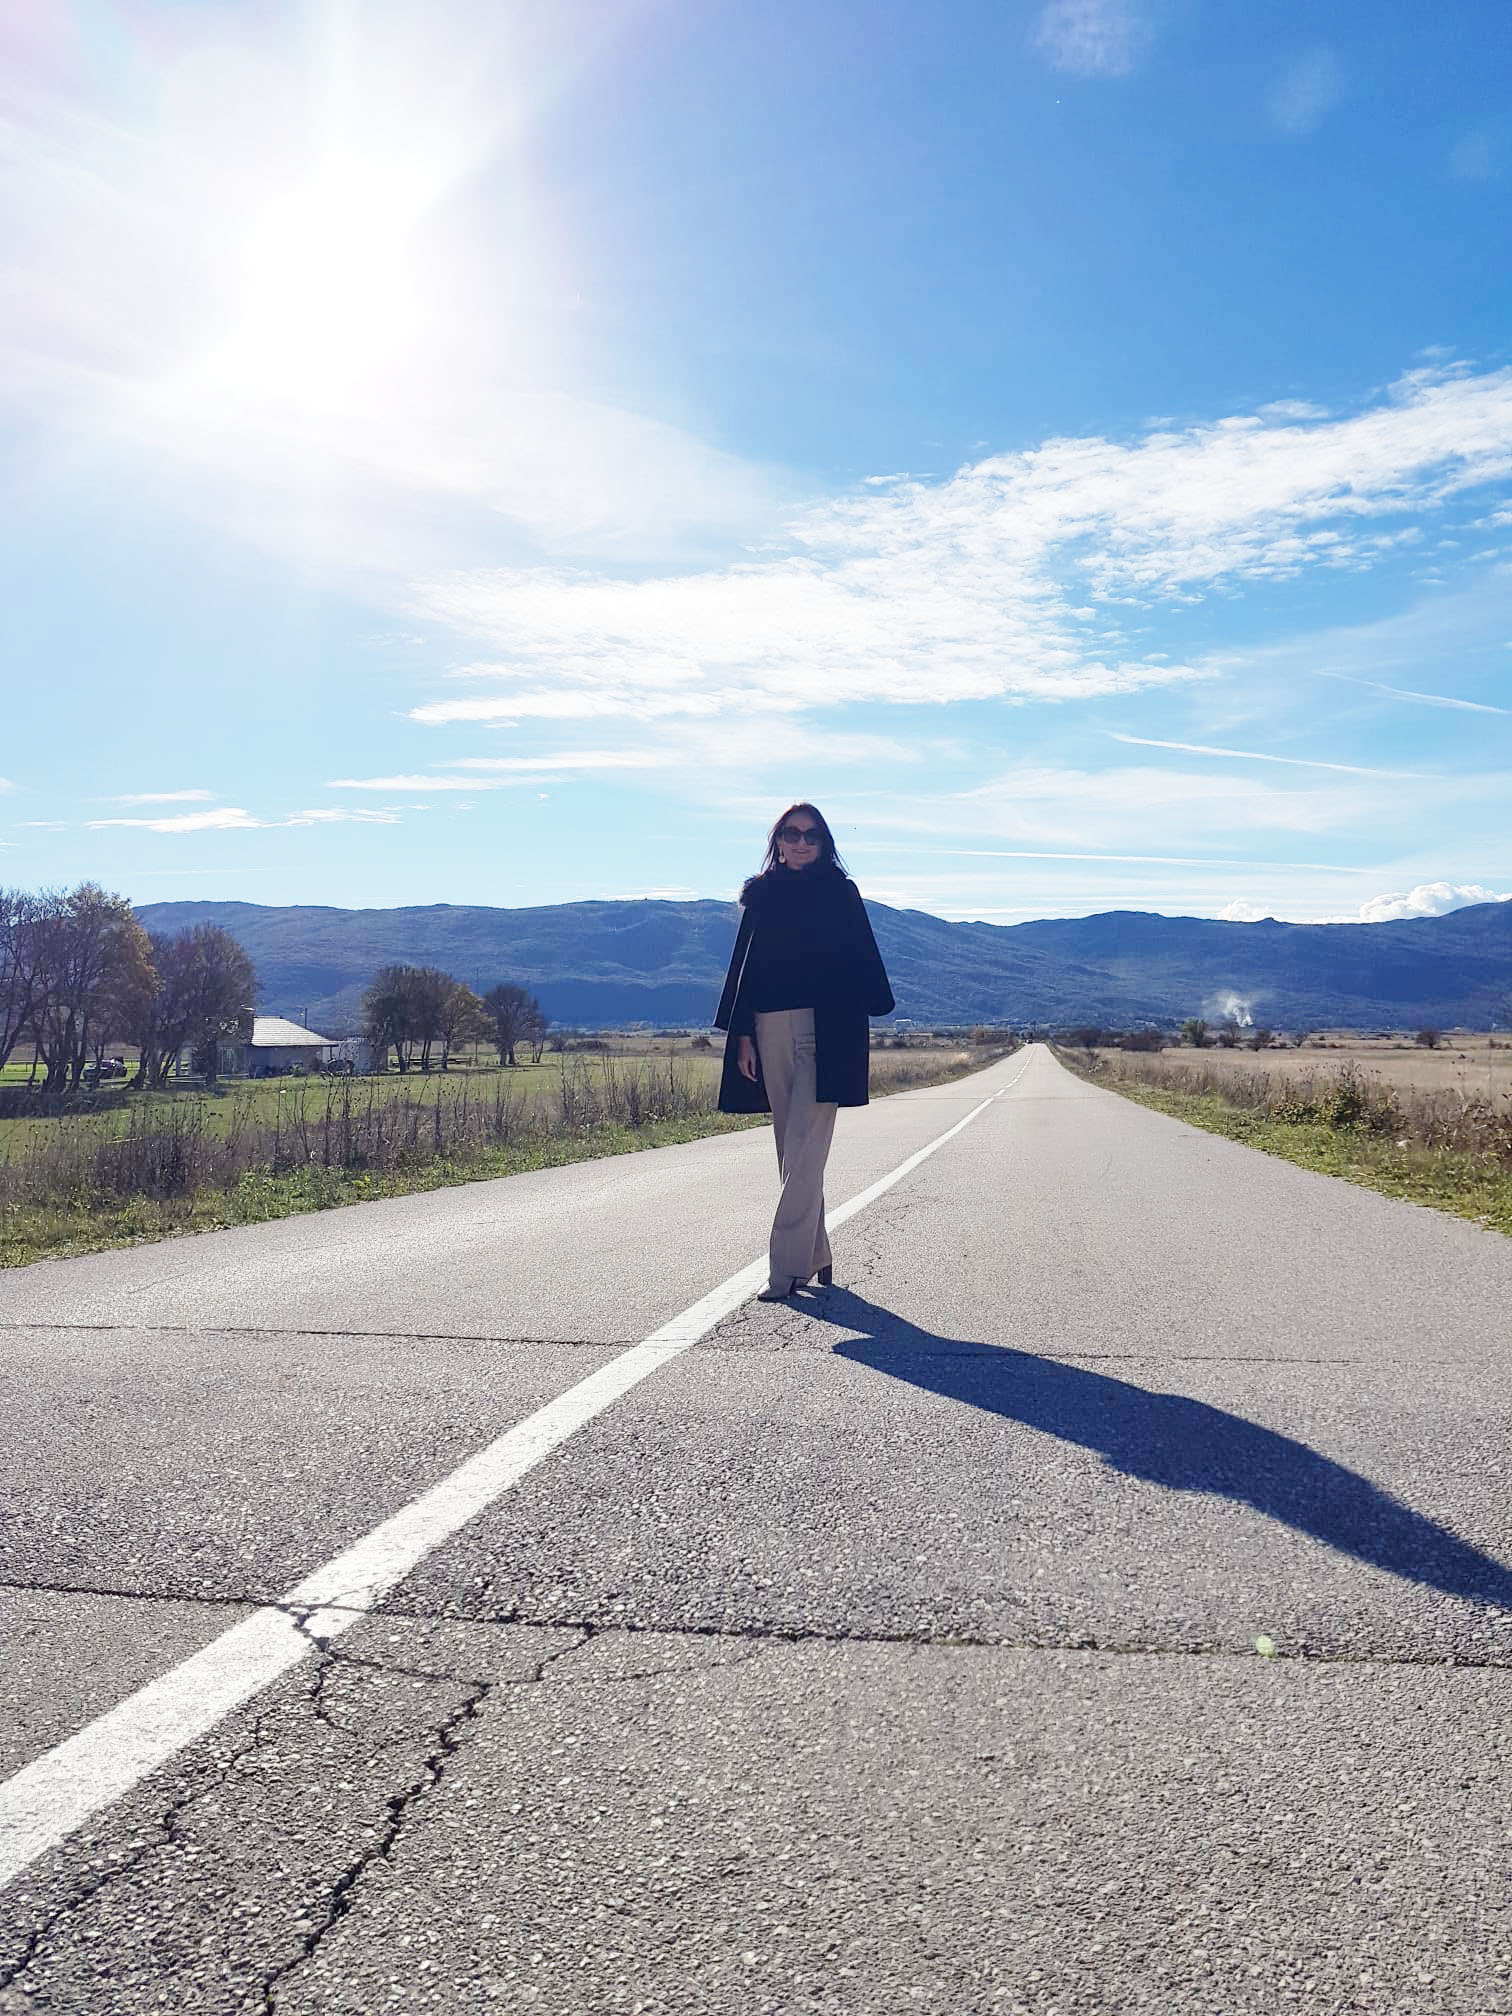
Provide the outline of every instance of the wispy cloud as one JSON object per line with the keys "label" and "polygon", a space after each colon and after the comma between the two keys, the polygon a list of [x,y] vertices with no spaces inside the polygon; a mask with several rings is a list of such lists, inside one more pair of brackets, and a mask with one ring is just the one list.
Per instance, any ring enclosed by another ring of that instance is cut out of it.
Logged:
{"label": "wispy cloud", "polygon": [[869,842],[852,845],[851,851],[862,854],[906,851],[911,858],[932,857],[1089,862],[1190,867],[1226,872],[1235,867],[1316,871],[1331,874],[1368,873],[1372,870],[1335,864],[1232,856],[1206,856],[986,848],[922,848],[911,842]]}
{"label": "wispy cloud", "polygon": [[332,789],[391,792],[416,790],[437,792],[458,791],[473,792],[501,788],[503,780],[468,777],[444,777],[420,775],[398,775],[372,778],[344,778],[327,780],[325,788]]}
{"label": "wispy cloud", "polygon": [[498,757],[494,756],[450,759],[444,767],[472,771],[513,773],[632,770],[660,767],[670,757],[660,749],[645,749],[564,751],[527,756]]}
{"label": "wispy cloud", "polygon": [[1405,689],[1341,672],[1321,670],[1315,676],[1350,684],[1416,703],[1453,710],[1500,715],[1512,714],[1512,709],[1451,696]]}
{"label": "wispy cloud", "polygon": [[1318,760],[1283,756],[1270,753],[1141,737],[1110,731],[1111,739],[1129,745],[1159,748],[1195,755],[1273,763],[1356,775],[1389,778],[1415,778],[1422,774]]}
{"label": "wispy cloud", "polygon": [[1127,693],[1219,676],[1221,668],[1131,652],[1126,613],[1315,573],[1368,570],[1419,538],[1418,523],[1460,494],[1512,474],[1512,371],[1474,373],[1438,366],[1413,372],[1365,411],[1318,421],[1250,413],[1118,441],[1098,437],[1053,440],[1021,453],[990,457],[935,483],[918,479],[834,498],[806,510],[771,556],[712,570],[640,578],[553,568],[453,572],[416,586],[415,609],[497,654],[460,667],[457,678],[495,692],[425,699],[411,714],[420,723],[719,716],[752,708],[794,712],[862,701],[1071,700]]}
{"label": "wispy cloud", "polygon": [[185,789],[175,791],[120,794],[112,798],[109,802],[127,805],[144,805],[211,801],[216,794],[206,789]]}
{"label": "wispy cloud", "polygon": [[8,792],[14,790],[16,787],[12,780],[4,777],[0,777],[0,792]]}
{"label": "wispy cloud", "polygon": [[1270,118],[1277,130],[1290,135],[1305,135],[1316,131],[1344,94],[1343,74],[1337,54],[1328,47],[1320,46],[1307,52],[1295,62],[1271,93],[1268,103]]}
{"label": "wispy cloud", "polygon": [[284,819],[270,824],[294,827],[344,823],[383,824],[388,825],[400,823],[401,812],[394,808],[351,809],[345,808],[316,808],[290,814]]}
{"label": "wispy cloud", "polygon": [[112,818],[86,822],[90,830],[110,828],[131,828],[163,833],[186,833],[219,830],[239,830],[260,828],[266,823],[243,808],[219,807],[206,811],[153,818]]}
{"label": "wispy cloud", "polygon": [[130,828],[165,834],[182,834],[215,831],[265,830],[331,823],[398,823],[400,814],[392,809],[354,811],[342,808],[325,808],[302,811],[273,819],[259,818],[243,808],[218,807],[201,812],[149,818],[113,818],[86,822],[89,829]]}
{"label": "wispy cloud", "polygon": [[1055,68],[1082,76],[1121,76],[1129,73],[1149,38],[1149,24],[1144,12],[1128,0],[1051,0],[1039,16],[1033,42]]}

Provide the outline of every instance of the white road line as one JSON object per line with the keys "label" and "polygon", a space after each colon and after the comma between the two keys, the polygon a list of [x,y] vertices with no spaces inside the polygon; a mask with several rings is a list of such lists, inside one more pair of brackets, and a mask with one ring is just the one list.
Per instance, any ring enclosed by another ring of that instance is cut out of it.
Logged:
{"label": "white road line", "polygon": [[[4,1884],[314,1650],[313,1639],[334,1639],[361,1619],[427,1555],[485,1509],[575,1432],[656,1370],[697,1342],[750,1297],[766,1278],[765,1257],[740,1270],[686,1310],[502,1435],[433,1487],[289,1590],[277,1606],[262,1607],[0,1785],[0,1885]],[[1019,1081],[1028,1060],[1012,1081],[879,1180],[828,1215],[831,1226],[843,1224],[916,1169]]]}

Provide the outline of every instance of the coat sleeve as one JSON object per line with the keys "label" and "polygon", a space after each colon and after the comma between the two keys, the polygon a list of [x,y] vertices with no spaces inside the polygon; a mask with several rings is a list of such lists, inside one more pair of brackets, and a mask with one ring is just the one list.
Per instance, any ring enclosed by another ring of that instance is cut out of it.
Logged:
{"label": "coat sleeve", "polygon": [[854,883],[847,883],[851,919],[850,930],[854,943],[855,975],[868,1016],[882,1016],[893,1012],[895,1001],[862,898]]}
{"label": "coat sleeve", "polygon": [[740,986],[754,928],[754,920],[749,908],[743,910],[719,1005],[712,1025],[736,1036],[754,1034],[754,1021],[747,1006],[738,1003]]}

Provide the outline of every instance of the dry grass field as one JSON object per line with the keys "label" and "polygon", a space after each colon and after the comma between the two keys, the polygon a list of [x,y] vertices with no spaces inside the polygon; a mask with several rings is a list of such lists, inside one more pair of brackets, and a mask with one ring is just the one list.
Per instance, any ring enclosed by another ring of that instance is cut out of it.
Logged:
{"label": "dry grass field", "polygon": [[1260,1051],[1189,1047],[1152,1052],[1062,1050],[1063,1061],[1084,1076],[1166,1113],[1319,1171],[1472,1219],[1488,1228],[1512,1234],[1512,1048],[1502,1039],[1463,1036],[1434,1050],[1399,1040],[1339,1035],[1303,1047]]}
{"label": "dry grass field", "polygon": [[[1444,1092],[1512,1101],[1512,1038],[1471,1033],[1447,1037],[1436,1051],[1401,1038],[1382,1038],[1330,1033],[1299,1048],[1286,1047],[1254,1051],[1244,1048],[1170,1046],[1141,1060],[1232,1074],[1281,1073],[1302,1076],[1331,1071],[1351,1063],[1398,1091],[1430,1093]],[[1109,1059],[1126,1054],[1115,1050],[1102,1050],[1097,1054]]]}
{"label": "dry grass field", "polygon": [[[134,1120],[138,1126],[171,1108],[195,1116],[195,1125],[220,1138],[250,1127],[262,1127],[325,1102],[343,1087],[360,1088],[363,1100],[447,1107],[465,1096],[475,1102],[505,1096],[525,1108],[541,1109],[560,1103],[563,1080],[590,1081],[607,1076],[675,1072],[693,1108],[714,1102],[723,1058],[717,1039],[707,1047],[687,1037],[614,1033],[563,1053],[549,1051],[537,1062],[502,1070],[491,1049],[455,1060],[450,1071],[334,1079],[303,1075],[257,1080],[226,1078],[211,1092],[194,1082],[149,1093],[130,1092],[118,1082],[105,1085],[96,1110],[85,1107],[62,1114],[0,1117],[0,1158],[60,1128],[118,1132]],[[905,1049],[875,1049],[871,1061],[871,1086],[877,1096],[962,1073],[985,1060],[983,1054],[959,1043],[922,1037]],[[5,1084],[25,1084],[29,1062],[10,1066],[3,1076]]]}
{"label": "dry grass field", "polygon": [[[116,1097],[105,1109],[0,1120],[0,1265],[271,1217],[679,1141],[758,1123],[716,1111],[721,1055],[715,1047],[684,1039],[629,1039],[544,1057],[538,1065],[375,1077],[298,1077]],[[872,1089],[878,1096],[959,1076],[1004,1055],[1004,1047],[918,1041],[873,1055]]]}

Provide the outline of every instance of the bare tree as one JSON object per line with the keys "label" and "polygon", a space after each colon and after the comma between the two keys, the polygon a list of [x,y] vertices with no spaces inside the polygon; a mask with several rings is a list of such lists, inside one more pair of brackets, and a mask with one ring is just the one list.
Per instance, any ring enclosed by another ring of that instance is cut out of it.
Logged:
{"label": "bare tree", "polygon": [[1206,1021],[1200,1018],[1189,1018],[1182,1024],[1181,1036],[1194,1047],[1205,1047],[1208,1041],[1209,1027]]}
{"label": "bare tree", "polygon": [[482,999],[492,1021],[501,1064],[511,1067],[516,1065],[516,1046],[529,1038],[534,1021],[542,1017],[539,1003],[521,986],[502,982],[490,990]]}
{"label": "bare tree", "polygon": [[33,947],[30,928],[35,908],[34,898],[20,890],[0,889],[0,1069],[4,1066],[30,1023],[33,997]]}
{"label": "bare tree", "polygon": [[364,1035],[375,1054],[379,1069],[386,1070],[389,1048],[395,1049],[400,1073],[408,1071],[413,1033],[412,993],[409,977],[415,969],[397,964],[381,967],[366,991],[362,1006]]}
{"label": "bare tree", "polygon": [[533,999],[524,1039],[530,1046],[532,1064],[539,1064],[545,1046],[550,1025],[550,1017],[545,1014],[538,1002]]}
{"label": "bare tree", "polygon": [[424,1072],[430,1071],[432,1044],[442,1037],[446,1002],[456,983],[451,976],[435,967],[406,968],[406,989],[408,994],[411,1041],[419,1045],[419,1067]]}
{"label": "bare tree", "polygon": [[149,939],[124,897],[110,895],[91,883],[69,892],[43,892],[27,931],[33,950],[30,1026],[45,1069],[44,1093],[54,1095],[78,1084],[96,1029],[106,1035],[135,1018],[135,1003],[155,985]]}
{"label": "bare tree", "polygon": [[136,1083],[161,1086],[180,1053],[187,1047],[207,1064],[206,1077],[216,1077],[220,1042],[249,1034],[258,981],[251,960],[237,940],[218,926],[198,925],[173,934],[153,934],[149,943],[158,981],[157,993],[143,1003],[135,1035],[141,1054]]}
{"label": "bare tree", "polygon": [[483,1002],[474,991],[463,982],[452,980],[440,1005],[438,1029],[442,1044],[440,1069],[445,1072],[449,1067],[449,1057],[453,1047],[471,1041],[486,1038],[491,1031],[492,1023]]}

